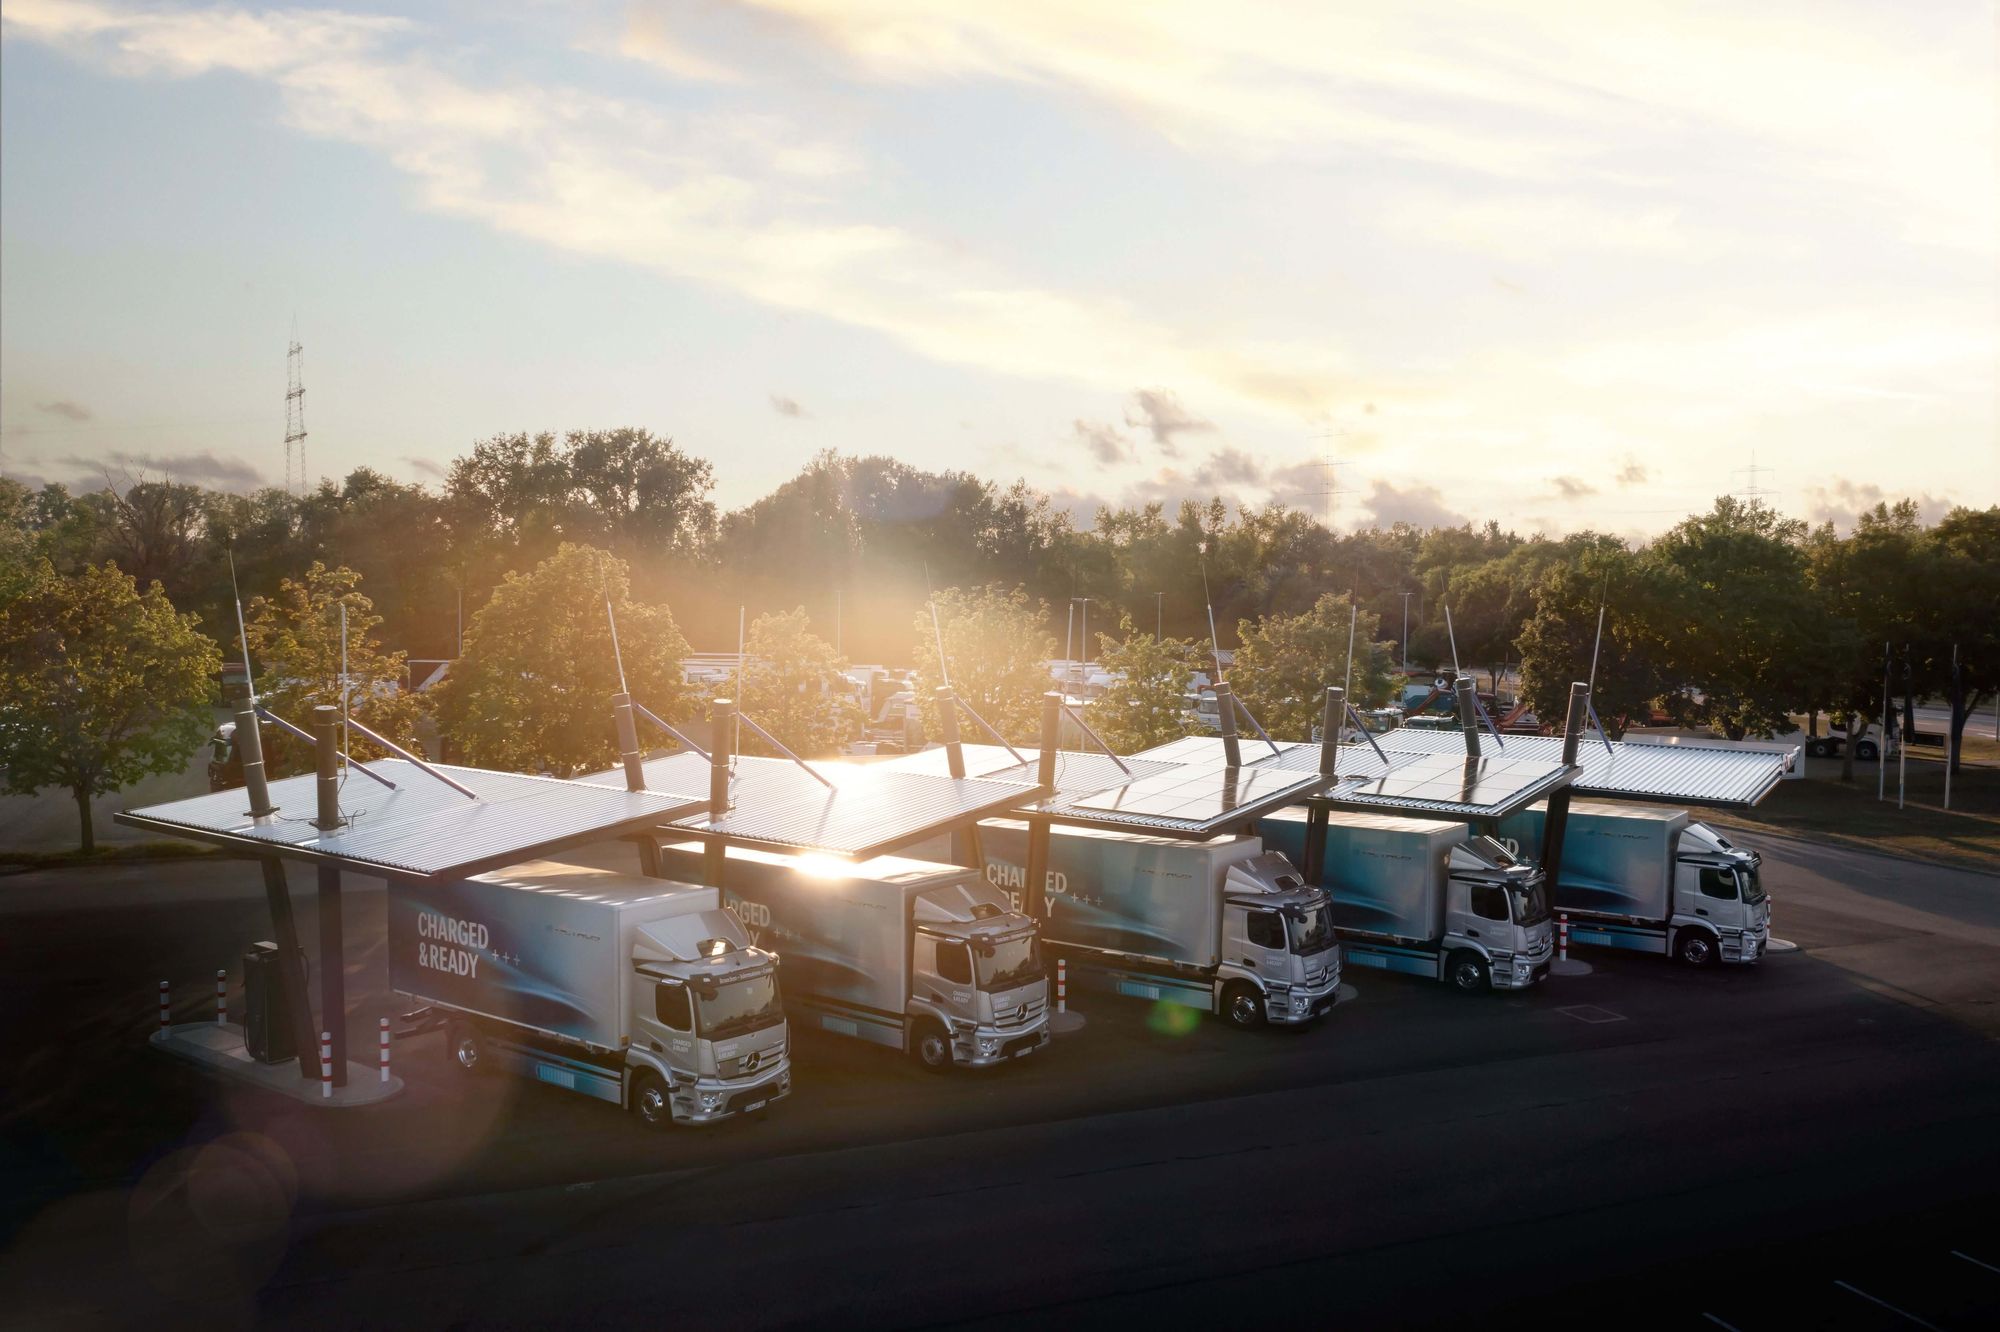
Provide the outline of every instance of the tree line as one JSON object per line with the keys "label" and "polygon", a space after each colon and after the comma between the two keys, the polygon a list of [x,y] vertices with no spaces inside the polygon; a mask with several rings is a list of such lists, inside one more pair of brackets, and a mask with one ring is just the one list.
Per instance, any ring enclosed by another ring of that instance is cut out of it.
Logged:
{"label": "tree line", "polygon": [[[1357,638],[1353,692],[1361,705],[1386,701],[1398,664],[1520,673],[1524,698],[1544,718],[1559,720],[1569,681],[1594,669],[1599,713],[1610,727],[1654,711],[1736,737],[1786,728],[1789,716],[1871,716],[1881,709],[1886,648],[1891,693],[1949,698],[1954,729],[2000,686],[2000,508],[1960,509],[1927,526],[1912,503],[1878,505],[1846,536],[1728,496],[1640,546],[1603,533],[1523,537],[1496,524],[1333,532],[1297,508],[1232,506],[1219,498],[1101,510],[1085,527],[1033,489],[879,458],[822,454],[768,495],[732,513],[717,509],[710,465],[644,429],[501,435],[474,445],[435,487],[400,483],[363,467],[302,495],[218,493],[167,478],[127,478],[80,492],[0,480],[0,636],[9,693],[31,720],[0,731],[9,787],[129,782],[131,766],[70,764],[59,780],[25,751],[62,746],[31,718],[74,697],[88,673],[61,662],[87,597],[120,599],[131,625],[160,624],[160,606],[179,618],[160,641],[207,668],[235,657],[233,587],[245,595],[252,657],[281,705],[309,710],[338,674],[337,608],[347,607],[350,702],[388,735],[442,737],[467,761],[565,773],[609,761],[604,701],[617,679],[604,602],[616,607],[626,674],[658,714],[679,721],[697,702],[677,670],[690,642],[733,650],[745,607],[751,663],[740,689],[801,752],[827,752],[855,719],[821,703],[846,660],[915,664],[921,701],[946,678],[1013,741],[1033,741],[1045,662],[1064,642],[1123,677],[1096,713],[1105,736],[1130,749],[1180,733],[1187,674],[1212,667],[1210,633],[1236,656],[1232,682],[1275,735],[1306,735],[1324,685],[1346,682],[1349,628]],[[459,658],[437,697],[414,701],[395,690],[410,660]],[[1092,644],[1082,645],[1072,613],[1087,597]],[[169,750],[193,732],[161,722]]]}

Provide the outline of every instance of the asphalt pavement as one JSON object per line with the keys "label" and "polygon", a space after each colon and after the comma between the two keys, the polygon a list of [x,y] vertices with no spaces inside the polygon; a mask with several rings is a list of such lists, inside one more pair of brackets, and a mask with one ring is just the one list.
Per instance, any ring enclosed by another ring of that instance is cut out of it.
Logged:
{"label": "asphalt pavement", "polygon": [[[1459,997],[1424,981],[1352,970],[1357,997],[1309,1031],[1238,1033],[1182,1010],[1085,994],[1086,1027],[1012,1067],[937,1078],[886,1052],[807,1033],[796,1041],[796,1093],[758,1121],[653,1134],[610,1107],[554,1089],[448,1070],[435,1034],[397,1044],[407,1095],[375,1109],[335,1112],[216,1084],[146,1048],[160,978],[172,980],[182,1021],[210,1012],[213,973],[270,930],[254,867],[225,860],[26,874],[0,879],[4,1237],[0,1244],[0,1324],[32,1326],[531,1326],[648,1323],[693,1327],[1224,1325],[1278,1318],[1345,1327],[1458,1325],[1988,1328],[2000,1320],[2000,1055],[1991,1039],[2000,984],[2000,879],[1760,835],[1778,934],[1802,945],[1754,968],[1693,972],[1659,959],[1588,953],[1595,970],[1520,996]],[[348,885],[350,1032],[369,1043],[386,996],[380,887]],[[309,877],[294,876],[303,928],[313,923]]]}

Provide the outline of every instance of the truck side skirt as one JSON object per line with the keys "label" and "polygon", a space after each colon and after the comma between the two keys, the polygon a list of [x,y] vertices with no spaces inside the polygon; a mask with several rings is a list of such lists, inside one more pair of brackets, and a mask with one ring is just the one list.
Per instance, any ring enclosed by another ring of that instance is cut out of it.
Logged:
{"label": "truck side skirt", "polygon": [[1343,959],[1350,964],[1438,980],[1442,977],[1443,954],[1435,949],[1392,944],[1369,940],[1356,940],[1342,937]]}

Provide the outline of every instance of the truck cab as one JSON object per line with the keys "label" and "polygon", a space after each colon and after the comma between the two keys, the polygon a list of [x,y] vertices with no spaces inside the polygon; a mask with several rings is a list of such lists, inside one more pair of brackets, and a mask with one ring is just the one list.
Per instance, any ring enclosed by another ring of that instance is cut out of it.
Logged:
{"label": "truck cab", "polygon": [[1482,834],[1452,846],[1448,855],[1444,934],[1441,950],[1448,959],[1442,978],[1461,991],[1528,988],[1546,972],[1553,950],[1553,927],[1542,869],[1516,857],[1494,838]]}
{"label": "truck cab", "polygon": [[966,879],[919,894],[912,905],[910,1010],[931,1018],[913,1034],[914,1054],[929,1068],[948,1063],[977,1068],[1004,1062],[1020,1050],[1024,1037],[1036,1047],[1046,1041],[1047,979],[1034,920],[1013,910],[1003,897],[979,879]]}
{"label": "truck cab", "polygon": [[[1714,960],[1731,963],[1751,963],[1760,960],[1768,943],[1771,913],[1770,900],[1760,881],[1761,856],[1755,851],[1733,845],[1723,835],[1705,823],[1691,822],[1682,830],[1676,853],[1673,925],[1677,936],[1676,955],[1697,967]],[[1713,946],[1719,955],[1712,959],[1703,954]]]}
{"label": "truck cab", "polygon": [[1340,953],[1333,926],[1330,901],[1324,889],[1308,885],[1286,857],[1273,851],[1228,864],[1223,883],[1222,958],[1218,973],[1217,1011],[1239,1028],[1268,1022],[1287,1025],[1309,1022],[1331,1007],[1340,981]]}
{"label": "truck cab", "polygon": [[627,1059],[654,1072],[655,1078],[635,1080],[631,1107],[647,1122],[705,1123],[732,1113],[756,1110],[789,1091],[787,1028],[782,1009],[776,956],[752,946],[735,916],[718,908],[652,921],[638,926],[632,950],[631,1005],[633,1036]]}

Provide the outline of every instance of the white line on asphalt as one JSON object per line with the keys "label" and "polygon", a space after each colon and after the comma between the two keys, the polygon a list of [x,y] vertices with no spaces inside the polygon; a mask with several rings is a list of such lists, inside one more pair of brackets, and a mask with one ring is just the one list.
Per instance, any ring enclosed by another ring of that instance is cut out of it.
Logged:
{"label": "white line on asphalt", "polygon": [[1740,1330],[1712,1313],[1704,1312],[1703,1317],[1715,1325],[1724,1329],[1728,1332],[1740,1332]]}
{"label": "white line on asphalt", "polygon": [[1983,1269],[2000,1275],[2000,1267],[1996,1267],[1957,1250],[1951,1250],[1952,1255]]}
{"label": "white line on asphalt", "polygon": [[1929,1329],[1933,1332],[1943,1332],[1937,1326],[1865,1292],[1844,1281],[1835,1280],[1833,1284],[1886,1310],[1916,1325]]}

